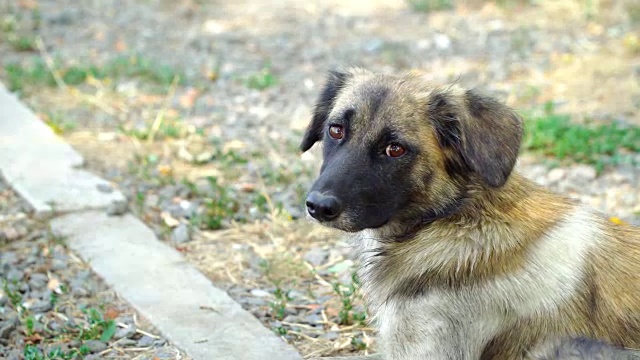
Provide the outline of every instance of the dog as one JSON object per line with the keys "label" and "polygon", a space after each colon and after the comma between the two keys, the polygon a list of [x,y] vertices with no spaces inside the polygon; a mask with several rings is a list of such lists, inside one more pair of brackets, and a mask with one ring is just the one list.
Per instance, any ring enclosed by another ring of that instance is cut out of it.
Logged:
{"label": "dog", "polygon": [[378,340],[385,360],[502,359],[506,360],[559,358],[563,349],[589,349],[588,343],[603,344],[612,356],[632,356],[626,348],[640,348],[640,231],[632,226],[613,224],[591,209],[540,186],[514,171],[524,131],[523,121],[517,112],[491,97],[453,84],[445,86],[432,85],[416,72],[397,75],[375,73],[359,68],[330,71],[319,95],[299,149],[304,152],[321,141],[323,159],[319,174],[306,197],[307,214],[324,226],[350,233],[359,267],[358,274],[368,309],[378,330]]}

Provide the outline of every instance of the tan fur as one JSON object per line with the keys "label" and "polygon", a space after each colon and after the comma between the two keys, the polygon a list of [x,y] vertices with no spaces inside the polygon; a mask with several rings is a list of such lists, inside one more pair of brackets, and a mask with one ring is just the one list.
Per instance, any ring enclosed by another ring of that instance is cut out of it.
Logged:
{"label": "tan fur", "polygon": [[[560,339],[585,336],[623,347],[640,348],[640,231],[635,227],[610,223],[598,214],[542,187],[511,171],[520,140],[521,126],[512,120],[518,116],[505,106],[473,95],[455,86],[439,87],[430,85],[414,74],[398,77],[375,75],[362,70],[353,70],[330,111],[334,114],[359,104],[380,87],[390,89],[383,104],[375,111],[366,106],[359,107],[360,116],[351,130],[360,134],[363,144],[383,126],[390,126],[420,144],[421,151],[409,176],[414,186],[415,211],[403,214],[381,228],[364,230],[354,236],[354,248],[361,265],[359,272],[365,296],[380,332],[380,340],[385,358],[396,360],[431,359],[490,359],[497,360],[542,359]],[[403,241],[396,236],[406,231],[425,208],[446,209],[462,188],[465,192],[465,202],[453,214],[416,227]],[[441,119],[446,119],[449,113],[455,113],[462,130],[460,144],[447,146],[438,133]],[[509,176],[503,184],[500,171]]]}

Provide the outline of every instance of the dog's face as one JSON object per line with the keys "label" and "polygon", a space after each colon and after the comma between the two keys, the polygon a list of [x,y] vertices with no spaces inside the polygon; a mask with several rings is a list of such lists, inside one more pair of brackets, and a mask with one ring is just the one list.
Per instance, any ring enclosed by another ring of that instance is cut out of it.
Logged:
{"label": "dog's face", "polygon": [[506,182],[516,161],[522,135],[521,119],[511,110],[494,100],[455,87],[435,88],[417,76],[398,77],[372,74],[362,70],[352,70],[347,72],[331,72],[316,104],[312,120],[304,136],[301,146],[302,151],[306,151],[319,141],[323,144],[323,162],[319,176],[310,191],[306,202],[308,213],[324,225],[351,232],[386,226],[405,227],[419,219],[427,221],[455,212],[464,201],[471,189],[480,187],[500,187]]}

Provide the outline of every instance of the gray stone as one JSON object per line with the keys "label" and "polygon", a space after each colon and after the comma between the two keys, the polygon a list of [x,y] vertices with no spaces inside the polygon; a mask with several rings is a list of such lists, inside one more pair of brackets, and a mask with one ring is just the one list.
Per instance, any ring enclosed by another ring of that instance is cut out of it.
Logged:
{"label": "gray stone", "polygon": [[119,340],[117,339],[128,338],[132,338],[136,333],[136,326],[133,324],[130,325],[124,328],[119,328],[114,335],[114,339]]}
{"label": "gray stone", "polygon": [[0,322],[0,339],[8,339],[10,335],[16,327],[16,325],[15,321],[14,321],[8,320],[10,321],[6,321]]}
{"label": "gray stone", "polygon": [[585,165],[575,165],[569,172],[569,177],[572,181],[574,183],[578,185],[587,185],[596,178],[597,174],[595,168],[591,166]]}
{"label": "gray stone", "polygon": [[24,276],[24,272],[21,270],[15,268],[11,268],[13,269],[10,269],[7,275],[7,280],[12,281],[20,281],[22,280]]}
{"label": "gray stone", "polygon": [[38,301],[36,302],[29,308],[32,312],[37,313],[43,313],[47,312],[52,309],[52,305],[50,301],[42,300],[44,301]]}
{"label": "gray stone", "polygon": [[270,293],[267,291],[260,289],[253,289],[252,288],[251,293],[253,296],[262,297],[271,297],[271,293]]}
{"label": "gray stone", "polygon": [[181,224],[172,230],[171,237],[172,241],[176,243],[185,243],[191,241],[191,236],[189,226],[186,224]]}
{"label": "gray stone", "polygon": [[97,185],[97,189],[101,192],[106,193],[110,193],[114,191],[113,187],[109,184],[103,183],[101,183]]}
{"label": "gray stone", "polygon": [[118,341],[117,342],[117,346],[122,347],[132,347],[137,345],[137,341],[132,339],[127,338],[123,338]]}
{"label": "gray stone", "polygon": [[305,316],[304,321],[310,324],[318,324],[323,320],[321,316],[316,314],[313,314]]}
{"label": "gray stone", "polygon": [[103,342],[96,340],[87,340],[89,341],[85,341],[83,345],[87,347],[92,353],[97,353],[102,351],[106,349],[108,345]]}
{"label": "gray stone", "polygon": [[126,200],[117,200],[112,202],[108,205],[106,212],[108,216],[119,216],[125,214],[128,210],[128,204]]}
{"label": "gray stone", "polygon": [[155,339],[146,335],[144,336],[138,340],[137,345],[139,347],[148,347],[153,345]]}
{"label": "gray stone", "polygon": [[52,210],[69,211],[105,207],[115,200],[124,200],[124,196],[116,191],[108,194],[99,192],[96,185],[107,182],[85,170],[76,168],[83,164],[83,159],[72,147],[65,143],[42,121],[0,84],[0,147],[0,168],[6,181],[34,208],[36,215],[49,214]]}
{"label": "gray stone", "polygon": [[[238,359],[255,360],[268,358],[290,360],[302,358],[292,347],[279,339],[257,319],[229,297],[225,292],[215,287],[176,250],[156,239],[151,230],[130,214],[119,217],[109,217],[101,212],[91,211],[83,213],[66,215],[52,220],[50,225],[55,233],[66,236],[68,246],[90,264],[98,275],[146,318],[175,345],[183,349],[194,359]],[[202,334],[215,341],[197,342],[193,340],[202,338]],[[211,306],[219,311],[200,310],[202,305]]]}
{"label": "gray stone", "polygon": [[320,248],[317,247],[313,248],[304,255],[304,259],[312,265],[317,267],[325,263],[327,260],[329,254],[328,250],[327,250]]}
{"label": "gray stone", "polygon": [[334,340],[338,339],[339,335],[337,332],[333,331],[330,331],[320,335],[320,338],[326,339],[330,341],[334,341]]}
{"label": "gray stone", "polygon": [[47,275],[40,273],[35,273],[33,274],[32,274],[29,280],[29,286],[35,289],[40,289],[45,288],[49,280],[47,276]]}

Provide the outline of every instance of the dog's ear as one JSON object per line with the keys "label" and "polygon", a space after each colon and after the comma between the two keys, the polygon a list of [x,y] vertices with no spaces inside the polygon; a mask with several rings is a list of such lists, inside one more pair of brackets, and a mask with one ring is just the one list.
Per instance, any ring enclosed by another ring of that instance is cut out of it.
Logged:
{"label": "dog's ear", "polygon": [[521,119],[516,112],[492,98],[480,95],[474,91],[468,90],[456,94],[445,92],[432,94],[429,104],[429,114],[434,122],[440,145],[444,148],[448,148],[461,157],[454,168],[464,167],[468,171],[473,171],[491,187],[500,187],[506,182],[514,167],[517,159],[523,134],[523,127]]}
{"label": "dog's ear", "polygon": [[303,138],[300,148],[305,153],[308,150],[318,141],[322,138],[322,133],[325,121],[334,105],[337,96],[346,82],[349,75],[343,72],[331,70],[327,77],[326,82],[317,100],[313,111],[311,123],[308,126]]}

